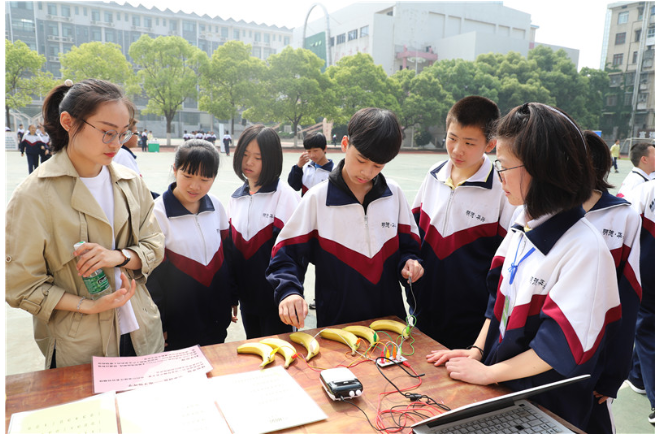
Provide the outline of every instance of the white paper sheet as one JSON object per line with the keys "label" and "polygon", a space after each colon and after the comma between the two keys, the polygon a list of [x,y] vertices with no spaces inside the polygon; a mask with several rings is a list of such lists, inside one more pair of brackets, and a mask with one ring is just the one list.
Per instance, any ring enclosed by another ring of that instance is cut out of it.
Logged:
{"label": "white paper sheet", "polygon": [[[279,366],[256,371],[210,378],[213,394],[217,403],[233,432],[237,434],[261,434],[302,425],[326,419],[326,415],[300,385],[287,373],[283,367]],[[320,388],[320,380],[317,387]]]}

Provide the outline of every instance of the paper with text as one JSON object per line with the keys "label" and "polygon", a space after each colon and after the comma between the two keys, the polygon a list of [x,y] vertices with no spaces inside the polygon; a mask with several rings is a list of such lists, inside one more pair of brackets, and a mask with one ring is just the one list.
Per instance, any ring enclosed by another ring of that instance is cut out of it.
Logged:
{"label": "paper with text", "polygon": [[199,346],[195,346],[184,349],[144,356],[130,357],[92,357],[92,370],[94,389],[94,393],[98,393],[110,391],[125,391],[162,382],[174,380],[195,372],[206,373],[211,371],[212,367]]}
{"label": "paper with text", "polygon": [[270,432],[293,427],[326,419],[326,415],[307,393],[283,367],[279,366],[262,370],[216,377],[210,379],[215,400],[232,430],[235,434],[257,434]]}
{"label": "paper with text", "polygon": [[231,434],[231,431],[216,405],[210,391],[209,380],[204,374],[200,373],[186,376],[171,382],[161,383],[117,394],[117,400],[122,434],[142,433],[147,434],[209,434],[215,436]]}
{"label": "paper with text", "polygon": [[118,434],[114,391],[94,396],[78,401],[38,410],[16,413],[12,415],[8,431],[9,434]]}

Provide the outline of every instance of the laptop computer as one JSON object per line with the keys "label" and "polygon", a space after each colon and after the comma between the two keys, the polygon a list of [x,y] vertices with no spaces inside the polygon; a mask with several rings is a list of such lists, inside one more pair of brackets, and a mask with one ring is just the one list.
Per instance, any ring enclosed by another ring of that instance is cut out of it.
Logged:
{"label": "laptop computer", "polygon": [[587,379],[591,375],[583,375],[512,393],[461,407],[442,414],[435,416],[412,425],[412,433],[417,434],[477,434],[481,433],[500,434],[512,434],[516,433],[531,434],[574,434],[571,430],[527,400],[531,396]]}

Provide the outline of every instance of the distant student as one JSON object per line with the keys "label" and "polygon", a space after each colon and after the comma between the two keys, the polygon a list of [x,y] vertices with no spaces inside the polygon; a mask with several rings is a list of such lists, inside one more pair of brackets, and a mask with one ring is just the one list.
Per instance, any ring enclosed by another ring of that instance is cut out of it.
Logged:
{"label": "distant student", "polygon": [[482,327],[489,296],[486,279],[494,255],[505,235],[515,208],[508,202],[492,163],[487,154],[494,149],[496,142],[492,135],[493,125],[500,116],[499,109],[493,101],[479,96],[469,96],[457,102],[450,110],[446,119],[448,160],[443,160],[431,166],[416,196],[412,208],[421,236],[421,258],[427,273],[413,288],[415,304],[408,298],[418,329],[449,348],[463,348],[473,343]]}
{"label": "distant student", "polygon": [[617,196],[627,198],[631,193],[634,187],[652,179],[651,174],[655,172],[655,145],[647,143],[638,143],[632,146],[629,156],[634,167],[624,180],[618,191]]}
{"label": "distant student", "polygon": [[317,312],[317,326],[322,327],[392,315],[405,318],[406,314],[399,282],[405,283],[409,278],[414,282],[423,275],[423,269],[417,260],[419,245],[418,231],[402,190],[395,182],[386,180],[381,172],[385,165],[398,154],[402,140],[402,132],[396,116],[387,109],[365,108],[356,112],[348,124],[349,142],[342,149],[346,156],[331,173],[329,179],[311,188],[279,235],[266,274],[275,291],[275,300],[279,305],[279,316],[284,323],[301,329],[308,312],[308,306],[303,297],[303,282],[309,261],[316,267],[315,297]]}
{"label": "distant student", "polygon": [[28,133],[24,134],[22,139],[19,145],[21,156],[27,155],[28,169],[28,173],[31,174],[39,165],[39,161],[42,150],[45,150],[45,144],[41,136],[36,133],[36,125],[29,125],[28,129]]}
{"label": "distant student", "polygon": [[494,258],[488,280],[491,295],[485,322],[478,337],[466,350],[437,350],[426,357],[436,365],[444,364],[451,378],[478,385],[501,383],[516,391],[583,374],[591,374],[590,379],[534,396],[533,400],[579,428],[586,429],[592,406],[592,399],[605,342],[609,330],[616,327],[621,311],[614,260],[601,234],[584,216],[583,204],[592,196],[594,180],[587,141],[574,121],[559,109],[538,103],[527,103],[513,109],[501,119],[496,128],[497,158],[495,165],[510,204],[523,206]]}
{"label": "distant student", "polygon": [[230,156],[230,147],[229,147],[232,142],[232,138],[227,129],[226,131],[225,129],[225,133],[222,139],[224,147],[225,152],[227,156]]}
{"label": "distant student", "polygon": [[234,298],[239,300],[242,319],[247,339],[276,334],[292,332],[292,327],[281,322],[278,312],[278,304],[274,299],[274,290],[265,277],[265,271],[269,264],[273,246],[281,230],[299,204],[300,196],[287,184],[279,178],[282,170],[283,156],[279,137],[273,129],[260,125],[254,125],[245,129],[239,139],[233,161],[233,170],[245,184],[237,189],[230,198],[228,210],[229,215],[231,247],[230,255],[236,292]]}
{"label": "distant student", "polygon": [[619,139],[617,139],[610,149],[610,154],[612,158],[612,164],[615,170],[615,173],[619,173],[618,169],[618,165],[617,162],[619,157],[620,151]]}
{"label": "distant student", "polygon": [[618,330],[610,334],[602,344],[604,350],[602,360],[596,368],[601,372],[592,397],[593,407],[588,426],[582,429],[589,433],[614,433],[614,427],[609,410],[612,400],[630,372],[638,309],[642,295],[640,272],[640,238],[641,218],[626,199],[613,196],[607,190],[615,187],[607,182],[612,163],[608,148],[604,141],[592,131],[585,131],[585,136],[591,159],[596,181],[591,197],[583,204],[586,219],[592,223],[602,236],[612,255],[615,263],[622,315]]}
{"label": "distant student", "polygon": [[176,149],[173,168],[175,180],[163,194],[156,199],[154,213],[165,237],[165,260],[153,271],[146,284],[160,311],[167,350],[175,350],[197,345],[209,345],[224,343],[231,320],[237,321],[237,303],[230,300],[229,269],[225,258],[224,245],[229,228],[228,217],[220,201],[208,193],[217,175],[219,166],[219,154],[209,142],[195,139],[185,142]]}
{"label": "distant student", "polygon": [[632,369],[628,377],[628,381],[634,391],[645,393],[650,403],[651,410],[648,419],[651,424],[655,425],[655,267],[655,183],[652,181],[636,186],[631,195],[631,199],[633,206],[642,217],[642,230],[640,236],[640,272],[642,284],[642,298],[637,319],[634,345]]}
{"label": "distant student", "polygon": [[301,190],[303,196],[310,188],[319,183],[328,179],[330,173],[334,167],[334,162],[326,157],[326,150],[327,144],[325,136],[320,133],[308,134],[303,141],[305,152],[301,154],[297,163],[293,165],[288,176],[288,183],[293,189],[297,191]]}

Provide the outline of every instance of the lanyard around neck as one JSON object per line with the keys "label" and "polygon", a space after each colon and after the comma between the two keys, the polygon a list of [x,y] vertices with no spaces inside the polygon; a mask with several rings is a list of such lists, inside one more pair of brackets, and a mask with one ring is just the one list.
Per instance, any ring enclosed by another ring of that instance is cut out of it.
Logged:
{"label": "lanyard around neck", "polygon": [[533,247],[517,262],[518,253],[520,248],[521,243],[523,238],[521,238],[518,243],[515,255],[513,262],[510,266],[509,270],[510,274],[509,285],[513,284],[518,268],[523,261],[527,258],[535,251],[535,247]]}

